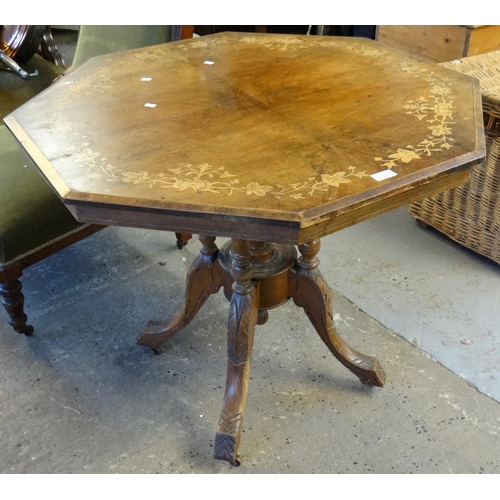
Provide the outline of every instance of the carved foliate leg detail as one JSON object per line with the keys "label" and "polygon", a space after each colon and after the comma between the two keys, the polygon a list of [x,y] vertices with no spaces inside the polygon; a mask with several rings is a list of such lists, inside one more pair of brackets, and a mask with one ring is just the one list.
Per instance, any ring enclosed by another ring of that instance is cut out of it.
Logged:
{"label": "carved foliate leg detail", "polygon": [[248,243],[242,240],[233,240],[231,248],[232,259],[233,293],[231,300],[228,324],[228,356],[227,375],[223,408],[219,421],[215,441],[214,458],[227,461],[235,467],[240,464],[237,452],[241,435],[242,425],[247,396],[255,324],[257,320],[259,300],[259,288],[251,281],[252,273],[252,265],[250,261],[250,248]]}
{"label": "carved foliate leg detail", "polygon": [[333,322],[332,304],[330,288],[317,268],[319,264],[319,260],[316,256],[320,248],[320,240],[315,240],[298,247],[301,255],[295,268],[289,271],[289,293],[296,305],[303,308],[320,337],[335,357],[365,384],[383,387],[387,376],[376,358],[364,355],[351,347],[343,340],[337,332]]}
{"label": "carved foliate leg detail", "polygon": [[154,350],[163,342],[183,329],[194,317],[211,294],[215,294],[227,279],[226,273],[217,262],[218,249],[215,243],[215,237],[200,236],[201,247],[199,255],[191,266],[187,276],[186,287],[185,305],[181,312],[170,320],[162,321],[150,321],[136,341],[138,345],[150,347]]}
{"label": "carved foliate leg detail", "polygon": [[242,421],[242,413],[235,414],[228,414],[223,410],[222,410],[215,439],[214,458],[226,461],[235,466],[239,466],[241,463],[236,452],[238,445],[236,442],[236,436],[239,436],[241,432],[240,428]]}
{"label": "carved foliate leg detail", "polygon": [[27,324],[27,317],[24,311],[24,296],[22,293],[22,285],[20,280],[15,280],[4,283],[0,283],[0,295],[2,298],[2,303],[9,317],[9,324],[13,327],[16,332],[28,336],[32,335],[34,330],[32,326]]}

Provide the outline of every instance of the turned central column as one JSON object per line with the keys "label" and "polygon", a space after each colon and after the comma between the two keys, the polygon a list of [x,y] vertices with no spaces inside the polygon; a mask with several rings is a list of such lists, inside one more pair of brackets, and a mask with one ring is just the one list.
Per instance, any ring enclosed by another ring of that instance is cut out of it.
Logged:
{"label": "turned central column", "polygon": [[[288,270],[296,263],[297,253],[295,247],[291,245],[281,245],[272,243],[256,241],[250,241],[250,259],[253,269],[253,273],[252,280],[259,282],[260,289],[259,310],[259,317],[258,324],[263,324],[266,320],[268,315],[266,310],[278,307],[283,304],[289,299],[288,290]],[[233,260],[233,256],[231,250],[231,244],[228,243],[221,248],[218,258],[220,265],[229,272],[231,268]]]}

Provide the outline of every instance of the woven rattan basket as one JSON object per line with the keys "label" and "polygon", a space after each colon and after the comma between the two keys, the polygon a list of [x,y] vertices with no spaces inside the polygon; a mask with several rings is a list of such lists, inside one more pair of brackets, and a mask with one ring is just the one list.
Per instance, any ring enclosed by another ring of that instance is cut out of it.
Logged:
{"label": "woven rattan basket", "polygon": [[440,65],[479,78],[481,86],[486,142],[486,160],[472,169],[470,181],[463,185],[431,197],[420,200],[410,205],[409,214],[424,223],[435,228],[447,236],[468,248],[495,261],[500,264],[500,51],[468,57],[452,62],[440,63]]}

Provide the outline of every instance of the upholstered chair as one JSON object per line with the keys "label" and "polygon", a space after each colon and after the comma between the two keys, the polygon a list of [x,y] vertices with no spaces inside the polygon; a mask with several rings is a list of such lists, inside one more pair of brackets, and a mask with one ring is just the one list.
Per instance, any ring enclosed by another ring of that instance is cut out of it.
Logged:
{"label": "upholstered chair", "polygon": [[[2,124],[0,128],[0,296],[11,326],[19,333],[29,335],[33,334],[33,327],[27,323],[27,317],[24,311],[24,298],[20,279],[25,268],[91,234],[104,227],[78,223],[69,211],[41,176],[29,157],[21,150],[9,130]],[[179,27],[165,26],[81,26],[75,54],[71,70],[84,63],[91,57],[113,52],[168,42],[180,33]],[[36,55],[22,67],[34,75],[26,82],[11,71],[0,70],[0,113],[1,119],[22,104],[42,91],[61,75],[64,70]],[[184,245],[190,235],[178,234],[178,247]]]}

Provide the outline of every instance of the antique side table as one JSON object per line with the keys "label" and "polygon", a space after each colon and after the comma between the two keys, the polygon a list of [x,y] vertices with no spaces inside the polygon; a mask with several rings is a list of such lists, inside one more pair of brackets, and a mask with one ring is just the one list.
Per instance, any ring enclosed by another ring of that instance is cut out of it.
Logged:
{"label": "antique side table", "polygon": [[[330,352],[365,384],[384,386],[385,374],[377,359],[359,353],[338,336],[333,323],[330,290],[318,269],[320,237],[468,180],[469,168],[485,157],[479,85],[476,80],[441,67],[409,58],[404,54],[367,39],[281,35],[225,33],[94,58],[6,118],[6,124],[77,219],[84,222],[187,232],[199,235],[202,250],[188,272],[184,309],[171,320],[149,323],[136,342],[157,352],[161,343],[185,327],[210,295],[222,288],[229,301],[227,383],[215,444],[215,457],[235,465],[247,395],[254,326],[267,320],[269,310],[291,299],[305,311]],[[231,237],[230,243],[218,250],[216,236]]]}

